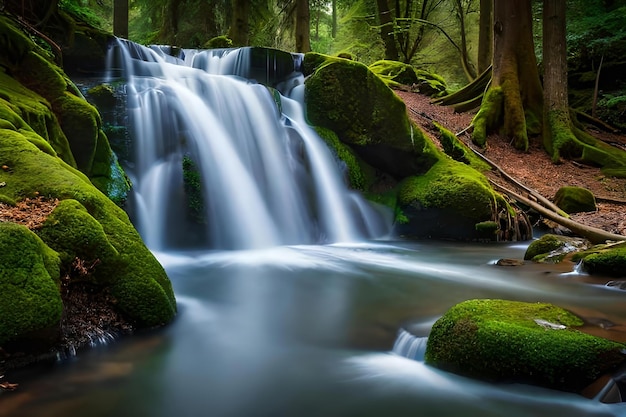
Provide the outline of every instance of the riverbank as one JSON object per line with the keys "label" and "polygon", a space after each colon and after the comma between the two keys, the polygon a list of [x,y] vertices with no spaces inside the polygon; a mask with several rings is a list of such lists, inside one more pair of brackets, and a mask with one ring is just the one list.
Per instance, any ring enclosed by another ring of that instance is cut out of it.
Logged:
{"label": "riverbank", "polygon": [[[626,235],[626,179],[609,177],[602,174],[599,168],[580,164],[574,161],[565,160],[555,165],[543,148],[539,140],[533,141],[528,152],[522,152],[513,148],[506,139],[497,135],[490,135],[486,148],[479,150],[482,154],[500,167],[511,176],[523,184],[535,190],[550,200],[561,186],[577,186],[589,189],[596,197],[598,210],[594,212],[573,214],[570,218],[582,224],[599,228],[611,233]],[[430,104],[430,98],[421,94],[402,91],[396,91],[406,104],[409,116],[429,135],[429,126],[435,121],[455,133],[464,131],[471,123],[474,113],[455,113],[452,108]],[[592,129],[591,134],[626,150],[626,136]],[[458,136],[466,143],[471,140],[466,132]],[[499,179],[497,173],[487,173],[488,177],[497,182]]]}

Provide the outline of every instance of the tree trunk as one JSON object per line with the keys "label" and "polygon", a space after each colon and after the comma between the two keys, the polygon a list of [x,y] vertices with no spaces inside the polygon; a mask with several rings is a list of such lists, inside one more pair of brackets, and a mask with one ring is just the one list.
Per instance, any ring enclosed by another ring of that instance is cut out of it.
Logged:
{"label": "tree trunk", "polygon": [[126,39],[128,38],[128,29],[129,7],[128,0],[114,0],[113,32],[115,36]]}
{"label": "tree trunk", "polygon": [[399,55],[394,34],[393,21],[393,16],[389,8],[387,0],[377,0],[377,4],[380,26],[380,35],[385,46],[385,59],[397,61],[399,59]]}
{"label": "tree trunk", "polygon": [[492,64],[493,46],[493,0],[480,0],[479,36],[478,57],[478,74],[483,72]]}
{"label": "tree trunk", "polygon": [[529,134],[539,134],[541,130],[542,114],[542,90],[534,52],[532,32],[531,0],[495,0],[494,9],[494,50],[492,83],[483,100],[480,110],[474,119],[473,141],[480,146],[484,146],[488,134],[498,131],[510,139],[517,149],[527,151],[529,144]]}
{"label": "tree trunk", "polygon": [[335,39],[337,35],[337,6],[336,1],[338,0],[332,0],[332,30],[331,35],[333,39]]}
{"label": "tree trunk", "polygon": [[233,5],[231,26],[229,32],[229,36],[232,41],[234,46],[247,46],[249,43],[249,17],[251,5],[251,0],[234,0]]}
{"label": "tree trunk", "polygon": [[311,51],[310,38],[310,19],[309,0],[296,0],[296,52],[306,53]]}
{"label": "tree trunk", "polygon": [[466,16],[465,9],[463,5],[461,0],[456,0],[455,4],[457,11],[457,18],[459,22],[460,28],[459,27],[461,38],[461,60],[464,72],[469,81],[474,80],[477,76],[476,69],[472,64],[469,59],[469,55],[468,51],[466,29]]}
{"label": "tree trunk", "polygon": [[560,148],[563,142],[577,142],[571,128],[572,124],[569,113],[567,90],[567,60],[565,22],[566,3],[561,0],[544,0],[543,13],[543,47],[544,53],[543,57],[544,67],[544,146],[553,159],[558,160],[560,156]]}

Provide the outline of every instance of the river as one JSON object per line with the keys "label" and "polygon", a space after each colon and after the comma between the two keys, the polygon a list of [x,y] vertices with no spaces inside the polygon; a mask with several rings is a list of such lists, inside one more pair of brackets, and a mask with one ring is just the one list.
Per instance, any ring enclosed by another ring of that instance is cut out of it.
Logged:
{"label": "river", "polygon": [[[486,383],[447,373],[391,351],[400,327],[418,336],[426,336],[433,322],[451,306],[463,300],[481,297],[552,302],[581,314],[591,323],[615,324],[604,334],[623,339],[625,310],[624,294],[586,276],[562,271],[564,267],[527,264],[520,267],[499,267],[493,262],[500,258],[523,258],[525,244],[468,244],[433,242],[382,241],[350,245],[285,246],[262,250],[156,253],[173,281],[179,304],[178,318],[169,326],[104,345],[51,365],[40,366],[16,375],[20,391],[0,397],[0,416],[213,416],[217,417],[346,416],[533,416],[626,416],[626,403],[606,404],[577,395],[523,385]],[[590,325],[601,335],[604,331],[600,326]]]}

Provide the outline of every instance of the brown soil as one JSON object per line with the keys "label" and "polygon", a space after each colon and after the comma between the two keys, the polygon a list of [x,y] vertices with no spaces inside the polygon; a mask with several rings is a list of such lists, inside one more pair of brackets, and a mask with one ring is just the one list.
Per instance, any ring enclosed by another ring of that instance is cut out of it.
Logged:
{"label": "brown soil", "polygon": [[[508,141],[498,135],[491,135],[488,139],[486,148],[478,151],[495,163],[513,178],[551,200],[558,189],[563,186],[577,186],[587,188],[596,196],[598,209],[596,212],[573,214],[571,218],[580,223],[618,234],[626,235],[626,179],[607,177],[601,173],[599,168],[580,164],[573,161],[563,161],[557,165],[552,162],[540,143],[536,142],[532,143],[528,152],[522,152],[514,149]],[[429,97],[416,93],[401,91],[395,91],[406,103],[410,118],[421,127],[430,136],[433,120],[455,133],[461,132],[471,124],[474,113],[455,113],[452,108],[431,104]],[[596,130],[589,130],[592,135],[626,149],[626,136],[603,132]],[[466,145],[470,142],[468,134],[464,133],[458,136]],[[487,173],[488,177],[498,182],[499,178],[494,173]]]}

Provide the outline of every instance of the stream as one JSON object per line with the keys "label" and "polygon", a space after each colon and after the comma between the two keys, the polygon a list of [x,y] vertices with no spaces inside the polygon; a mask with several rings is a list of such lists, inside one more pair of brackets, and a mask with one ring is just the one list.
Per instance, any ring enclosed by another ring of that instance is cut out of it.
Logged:
{"label": "stream", "polygon": [[[427,336],[432,323],[451,306],[466,299],[483,297],[552,302],[581,314],[597,333],[624,339],[625,294],[558,266],[526,264],[520,267],[499,267],[493,262],[500,258],[522,258],[526,244],[470,244],[435,242],[375,241],[360,244],[284,246],[260,250],[156,253],[172,280],[180,308],[177,319],[167,327],[103,345],[57,363],[26,370],[12,378],[21,385],[19,391],[0,397],[0,416],[213,416],[217,417],[272,416],[509,416],[626,416],[626,403],[606,404],[577,395],[517,384],[491,384],[450,374],[392,352],[401,327],[417,337]],[[597,323],[612,324],[606,332]]]}

